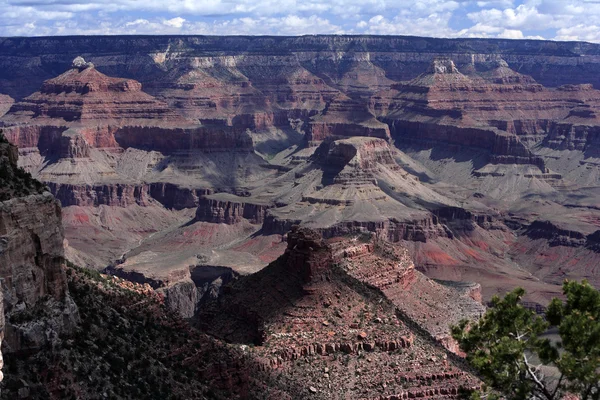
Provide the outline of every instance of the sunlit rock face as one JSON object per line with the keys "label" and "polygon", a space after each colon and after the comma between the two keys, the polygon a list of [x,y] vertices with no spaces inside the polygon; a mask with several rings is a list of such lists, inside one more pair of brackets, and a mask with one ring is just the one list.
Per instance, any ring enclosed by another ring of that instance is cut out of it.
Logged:
{"label": "sunlit rock face", "polygon": [[[406,245],[418,268],[436,278],[471,281],[480,276],[483,299],[510,286],[530,286],[541,303],[555,290],[527,279],[527,272],[556,284],[562,280],[560,265],[566,259],[578,260],[567,274],[596,279],[585,265],[594,259],[599,154],[598,105],[598,45],[527,41],[452,40],[396,37],[177,37],[39,38],[4,38],[0,47],[0,106],[8,110],[0,121],[9,140],[19,146],[20,165],[44,182],[62,205],[68,257],[80,264],[99,269],[118,265],[125,275],[160,284],[160,289],[172,294],[170,303],[189,317],[205,293],[221,293],[217,280],[258,271],[285,251],[283,236],[297,223],[314,229],[326,237],[369,232]],[[228,271],[196,286],[191,270]],[[557,247],[569,247],[571,256],[538,257],[534,254],[554,253]],[[550,232],[579,232],[566,239]],[[523,260],[518,271],[507,257]],[[552,221],[539,220],[542,208]]]}

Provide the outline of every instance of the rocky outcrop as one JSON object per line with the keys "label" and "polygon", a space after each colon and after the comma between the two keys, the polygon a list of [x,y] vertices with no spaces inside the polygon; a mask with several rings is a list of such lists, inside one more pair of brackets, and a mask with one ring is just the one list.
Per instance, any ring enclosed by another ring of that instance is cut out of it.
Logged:
{"label": "rocky outcrop", "polygon": [[335,261],[353,277],[379,290],[398,308],[423,329],[452,352],[457,353],[457,347],[452,341],[448,333],[451,325],[458,323],[462,319],[477,319],[486,311],[481,302],[481,288],[479,284],[464,282],[448,282],[432,281],[416,270],[408,251],[400,246],[393,245],[372,235],[370,240],[363,239],[363,244],[333,241],[331,245],[334,249]]}
{"label": "rocky outcrop", "polygon": [[179,210],[180,209],[197,207],[200,199],[202,197],[213,193],[213,189],[199,189],[184,187],[172,183],[164,182],[156,182],[148,184],[149,195],[167,208]]}
{"label": "rocky outcrop", "polygon": [[135,80],[114,78],[109,77],[101,73],[90,63],[77,63],[81,60],[76,59],[71,69],[57,77],[44,82],[39,91],[14,104],[11,108],[8,115],[4,117],[5,124],[14,125],[32,120],[39,124],[44,121],[61,120],[66,122],[94,120],[107,121],[115,121],[149,119],[160,119],[164,121],[181,122],[182,118],[165,104],[160,102],[142,91],[142,85]]}
{"label": "rocky outcrop", "polygon": [[11,97],[6,95],[0,94],[0,117],[2,117],[10,108],[14,102],[14,101]]}
{"label": "rocky outcrop", "polygon": [[[453,202],[427,188],[397,164],[389,144],[383,139],[377,138],[355,137],[348,139],[324,141],[315,151],[311,159],[313,168],[318,168],[319,175],[309,174],[305,169],[297,180],[297,186],[308,185],[303,180],[311,176],[320,176],[319,182],[312,191],[303,192],[299,202],[268,210],[263,225],[263,232],[283,234],[296,224],[308,226],[327,238],[365,232],[374,232],[392,242],[406,240],[426,242],[430,238],[442,237],[453,238],[452,231],[430,212],[454,206]],[[414,202],[414,198],[429,199],[420,204]]]}
{"label": "rocky outcrop", "polygon": [[[389,146],[386,141],[380,139],[376,139],[356,138],[358,139],[338,140],[323,144],[315,152],[314,159],[318,162],[325,168],[336,170],[344,169],[347,165],[355,172],[361,173],[372,178],[378,164],[384,165],[389,168],[402,174],[401,168],[396,164]],[[347,180],[347,183],[356,182],[360,182],[362,178],[355,176],[340,177],[338,174],[335,181],[341,183]]]}
{"label": "rocky outcrop", "polygon": [[30,175],[17,168],[17,149],[3,141],[0,145],[0,167],[2,178],[7,181],[2,186],[0,202],[0,278],[3,300],[0,314],[2,322],[3,351],[10,353],[29,350],[37,350],[44,346],[52,344],[59,334],[71,332],[78,320],[77,308],[69,297],[64,266],[63,232],[60,206],[54,197],[48,192],[40,194],[44,187],[32,179]]}
{"label": "rocky outcrop", "polygon": [[145,206],[149,204],[151,200],[148,191],[148,185],[122,184],[117,183],[113,184],[100,184],[96,185],[76,184],[64,184],[52,182],[48,182],[47,184],[51,192],[61,203],[62,207],[73,206],[83,206],[96,207],[102,205],[121,207],[125,207],[135,204]]}
{"label": "rocky outcrop", "polygon": [[6,321],[5,349],[10,352],[16,352],[24,350],[34,350],[51,343],[60,333],[67,333],[75,327],[78,319],[77,310],[68,295],[64,268],[63,237],[61,219],[60,206],[50,193],[17,198],[0,203],[0,235],[2,242],[0,249],[0,276],[3,280],[4,302],[4,310]]}
{"label": "rocky outcrop", "polygon": [[244,202],[242,198],[232,198],[232,196],[222,196],[216,195],[212,197],[204,197],[199,199],[195,219],[201,221],[216,223],[235,224],[240,222],[245,219],[254,224],[263,224],[267,211],[271,206],[267,204],[254,204],[250,202]]}
{"label": "rocky outcrop", "polygon": [[[3,259],[1,276],[4,280],[4,286],[10,291],[5,294],[5,302],[14,306],[20,303],[26,306],[33,307],[39,299],[47,295],[58,300],[62,299],[66,294],[66,279],[62,268],[63,258],[63,238],[60,217],[60,207],[50,193],[45,194],[16,198],[2,203],[2,235],[5,239],[2,254]],[[11,306],[4,309],[9,314],[12,310]]]}
{"label": "rocky outcrop", "polygon": [[318,279],[318,275],[328,269],[333,261],[330,248],[323,240],[320,234],[313,230],[297,226],[293,226],[288,234],[288,245],[285,253],[286,263],[290,271],[302,277],[305,282],[310,282],[314,279]]}
{"label": "rocky outcrop", "polygon": [[[455,363],[455,358],[399,308],[420,304],[414,291],[424,295],[435,294],[440,285],[430,282],[412,289],[415,279],[394,281],[383,291],[369,277],[388,273],[389,277],[406,272],[406,257],[397,258],[394,251],[373,251],[378,246],[364,237],[351,237],[326,241],[315,231],[295,226],[287,236],[288,246],[284,255],[256,274],[240,278],[226,289],[218,301],[208,303],[199,313],[197,320],[199,327],[216,336],[241,345],[253,344],[252,351],[260,362],[259,370],[285,371],[291,368],[305,377],[312,385],[311,393],[320,392],[325,397],[333,397],[342,390],[352,397],[374,398],[408,392],[439,394],[436,398],[448,398],[447,392],[458,393],[450,387],[478,386],[477,382]],[[360,364],[359,377],[363,383],[359,396],[348,384],[347,363],[363,358],[367,361]],[[386,290],[391,288],[406,292],[408,298],[415,297],[412,303],[396,303],[388,297]],[[381,369],[379,363],[385,359],[390,367]],[[403,367],[412,359],[410,372]],[[412,310],[417,316],[423,309],[416,307]],[[440,365],[445,370],[440,374]],[[448,313],[445,305],[442,311]]]}
{"label": "rocky outcrop", "polygon": [[61,136],[61,144],[59,156],[62,158],[69,158],[73,159],[80,158],[86,158],[90,156],[90,147],[88,143],[82,135],[76,132],[66,131]]}
{"label": "rocky outcrop", "polygon": [[309,142],[318,142],[328,139],[336,139],[359,136],[374,137],[389,140],[390,136],[389,127],[375,119],[374,115],[369,112],[365,103],[357,100],[350,99],[344,96],[339,96],[327,104],[326,108],[319,115],[312,118],[309,124],[307,135],[307,139]]}
{"label": "rocky outcrop", "polygon": [[586,235],[581,232],[560,227],[550,221],[545,221],[537,220],[530,224],[525,233],[529,237],[533,239],[547,239],[549,246],[557,246],[580,247],[585,246],[588,241]]}

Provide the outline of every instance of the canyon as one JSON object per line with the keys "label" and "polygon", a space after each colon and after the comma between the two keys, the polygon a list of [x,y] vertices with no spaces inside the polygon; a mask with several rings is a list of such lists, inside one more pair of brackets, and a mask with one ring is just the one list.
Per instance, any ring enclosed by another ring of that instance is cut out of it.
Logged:
{"label": "canyon", "polygon": [[[412,398],[458,398],[462,390],[481,386],[448,333],[451,324],[481,317],[490,298],[522,285],[527,291],[526,301],[541,308],[559,293],[564,279],[586,279],[600,288],[600,118],[599,45],[579,42],[318,35],[297,37],[127,36],[0,38],[0,274],[3,300],[0,312],[2,351],[10,363],[5,387],[12,398],[63,398],[96,391],[103,378],[94,364],[114,373],[105,396],[144,396],[146,388],[131,385],[122,364],[133,355],[120,349],[125,342],[150,351],[142,357],[149,374],[133,378],[186,398],[360,398],[386,400]],[[70,379],[22,382],[23,371],[47,377],[49,371]],[[102,340],[107,346],[72,346],[74,337],[87,344]]]}
{"label": "canyon", "polygon": [[6,138],[19,148],[19,165],[42,182],[61,204],[66,258],[77,265],[110,273],[154,288],[165,296],[167,305],[191,319],[204,303],[219,295],[226,284],[259,271],[286,251],[286,234],[295,224],[316,230],[326,239],[369,232],[406,248],[417,270],[434,280],[479,283],[483,301],[518,285],[528,289],[528,301],[543,305],[559,292],[562,279],[587,279],[600,286],[597,268],[599,224],[598,191],[598,105],[600,94],[596,71],[600,50],[596,44],[568,42],[318,35],[298,37],[235,37],[169,36],[0,38],[0,125]]}

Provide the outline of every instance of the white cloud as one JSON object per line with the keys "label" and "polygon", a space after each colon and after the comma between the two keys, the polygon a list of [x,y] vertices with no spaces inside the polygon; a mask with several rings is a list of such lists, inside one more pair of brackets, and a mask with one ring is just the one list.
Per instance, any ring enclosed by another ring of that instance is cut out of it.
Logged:
{"label": "white cloud", "polygon": [[169,26],[177,28],[181,28],[186,20],[184,18],[178,17],[176,17],[169,20],[164,21],[163,24]]}
{"label": "white cloud", "polygon": [[519,30],[507,29],[503,29],[497,36],[498,38],[515,39],[523,39],[524,37],[523,33]]}
{"label": "white cloud", "polygon": [[545,29],[550,26],[554,25],[555,17],[551,15],[539,13],[536,7],[526,5],[522,4],[515,8],[509,8],[501,10],[495,8],[483,10],[467,14],[467,17],[476,23],[510,28],[527,29]]}
{"label": "white cloud", "polygon": [[481,8],[490,7],[501,7],[506,8],[511,7],[515,4],[513,0],[490,0],[488,1],[477,1],[477,6]]}
{"label": "white cloud", "polygon": [[0,0],[0,35],[103,34],[270,34],[291,35],[324,33],[358,33],[418,35],[442,37],[473,37],[538,38],[542,35],[549,39],[600,41],[600,36],[596,33],[600,24],[600,0],[414,0],[410,1],[388,0],[169,0],[90,0]]}
{"label": "white cloud", "polygon": [[125,25],[126,27],[144,25],[148,25],[151,23],[147,20],[143,19],[136,19],[138,20],[127,22]]}
{"label": "white cloud", "polygon": [[372,34],[389,34],[446,37],[456,36],[456,33],[447,26],[450,18],[451,13],[434,13],[422,18],[414,18],[409,16],[399,15],[392,19],[388,19],[381,15],[374,16],[367,22],[365,32]]}
{"label": "white cloud", "polygon": [[568,41],[579,40],[595,42],[600,42],[600,26],[592,25],[587,26],[582,24],[566,28],[562,28],[557,31],[554,39]]}

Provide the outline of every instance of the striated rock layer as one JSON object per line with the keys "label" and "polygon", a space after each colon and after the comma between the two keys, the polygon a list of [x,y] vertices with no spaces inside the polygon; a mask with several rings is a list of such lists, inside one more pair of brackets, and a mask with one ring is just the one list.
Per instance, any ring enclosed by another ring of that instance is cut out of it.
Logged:
{"label": "striated rock layer", "polygon": [[[521,238],[535,252],[550,244],[593,253],[598,214],[595,188],[599,187],[598,104],[597,76],[588,74],[598,62],[596,45],[518,41],[457,40],[392,37],[317,36],[292,38],[214,37],[106,38],[71,38],[1,39],[0,90],[18,99],[2,120],[10,140],[20,146],[21,165],[46,184],[64,205],[70,256],[82,264],[100,269],[110,265],[160,283],[160,289],[173,288],[169,304],[191,315],[204,291],[194,284],[190,270],[200,266],[230,269],[239,274],[253,273],[281,254],[283,237],[295,223],[314,228],[327,238],[370,231],[390,241],[406,243],[419,269],[443,280],[480,279],[483,298],[514,285],[528,284],[545,300],[554,289],[526,277],[527,266],[513,263],[512,255],[523,261],[518,245]],[[20,73],[30,72],[35,64],[35,74],[18,90],[6,81],[19,82]],[[556,262],[540,256],[553,270],[539,273],[556,282]],[[578,263],[575,276],[595,275]],[[534,231],[554,232],[553,225],[573,233],[543,234]],[[528,229],[535,219],[552,222]],[[93,65],[78,57],[70,66],[71,57],[82,53]],[[55,51],[58,42],[65,46],[59,56]],[[565,228],[566,218],[577,222]],[[540,218],[542,206],[549,217]],[[15,72],[16,59],[23,68]]]}
{"label": "striated rock layer", "polygon": [[380,75],[382,70],[386,78],[396,81],[409,80],[423,72],[434,58],[451,55],[460,67],[469,65],[473,62],[488,62],[503,58],[511,65],[519,65],[519,72],[532,76],[539,82],[548,86],[559,86],[563,84],[592,83],[597,85],[598,45],[593,43],[495,39],[449,39],[391,36],[314,35],[295,37],[254,37],[182,36],[148,37],[135,36],[12,38],[2,38],[0,49],[1,60],[0,91],[20,100],[35,91],[44,80],[53,77],[54,71],[67,68],[73,58],[82,55],[110,75],[123,76],[141,81],[146,87],[152,82],[162,82],[173,68],[178,67],[185,73],[192,67],[199,67],[217,77],[218,72],[227,77],[241,70],[254,82],[260,77],[277,76],[284,66],[295,72],[300,65],[317,76],[344,89],[353,86],[358,90],[388,83]]}
{"label": "striated rock layer", "polygon": [[[325,398],[411,398],[420,397],[442,399],[457,398],[460,388],[477,388],[479,384],[456,356],[443,348],[426,329],[421,327],[377,286],[367,278],[363,281],[352,273],[359,247],[374,244],[355,242],[324,242],[316,231],[294,227],[288,235],[288,246],[283,256],[255,275],[242,278],[226,289],[222,297],[200,312],[197,320],[203,329],[233,343],[254,344],[253,355],[262,362],[261,369],[293,373],[304,386],[298,397],[309,396],[309,390]],[[388,264],[390,269],[385,269],[390,286],[409,291],[413,278],[404,279],[406,258],[392,260],[381,252],[376,259]],[[352,383],[355,376],[360,376],[362,384],[357,386]],[[439,285],[429,282],[433,294]],[[384,271],[372,268],[372,274],[380,274]]]}
{"label": "striated rock layer", "polygon": [[[77,308],[69,297],[64,266],[63,232],[60,205],[49,192],[41,194],[42,186],[30,183],[31,177],[18,170],[15,148],[5,143],[0,143],[0,161],[8,154],[8,162],[0,163],[3,177],[21,177],[22,181],[14,180],[17,184],[9,194],[4,186],[3,195],[11,197],[0,202],[0,280],[2,284],[2,317],[3,352],[10,353],[38,350],[44,346],[51,345],[58,335],[72,331],[78,320]],[[24,192],[28,185],[33,187]],[[39,193],[31,193],[32,189]]]}
{"label": "striated rock layer", "polygon": [[46,81],[42,85],[40,91],[35,93],[16,103],[11,107],[9,116],[5,118],[7,124],[16,124],[22,122],[28,122],[32,119],[37,123],[59,119],[69,122],[77,121],[82,122],[91,120],[110,121],[148,119],[159,118],[166,121],[181,121],[181,117],[167,106],[142,91],[142,85],[134,80],[108,77],[100,72],[92,65],[76,65],[75,61],[71,69],[57,77]]}
{"label": "striated rock layer", "polygon": [[[415,139],[422,141],[443,142],[484,148],[491,153],[491,162],[503,164],[530,164],[538,166],[542,172],[547,172],[543,159],[532,153],[528,146],[539,142],[552,130],[551,122],[561,120],[569,116],[569,110],[578,107],[583,102],[596,105],[600,99],[600,92],[592,89],[591,85],[550,90],[511,71],[505,63],[486,74],[466,76],[461,73],[450,59],[435,60],[427,72],[408,82],[392,86],[390,92],[382,92],[372,98],[372,106],[375,113],[388,123],[396,137]],[[498,75],[504,79],[495,79]]]}

